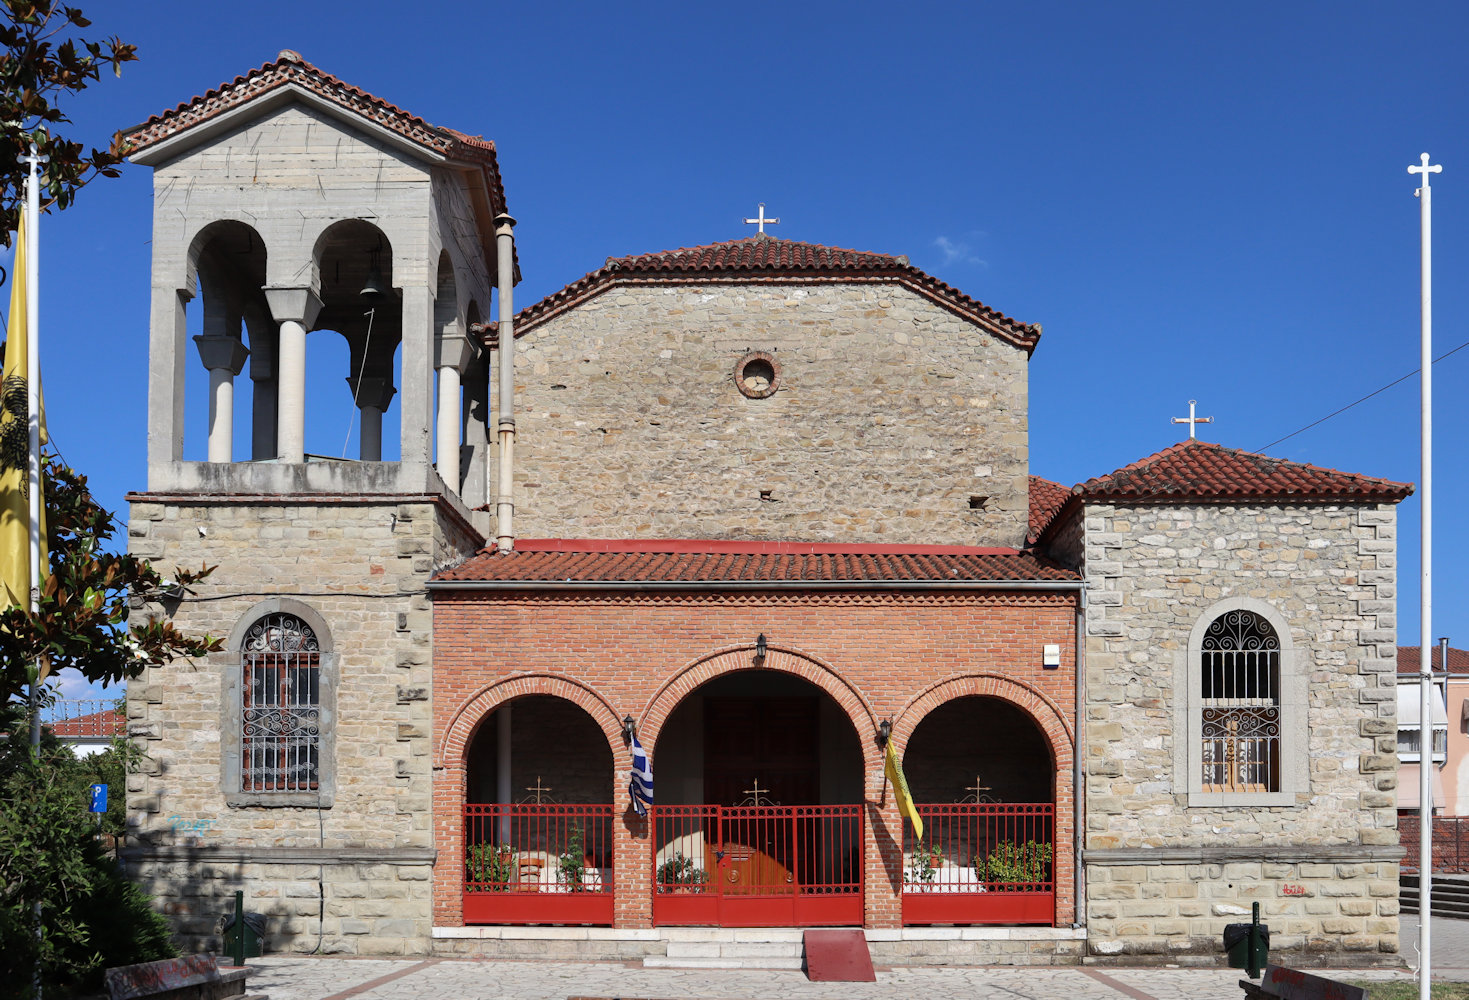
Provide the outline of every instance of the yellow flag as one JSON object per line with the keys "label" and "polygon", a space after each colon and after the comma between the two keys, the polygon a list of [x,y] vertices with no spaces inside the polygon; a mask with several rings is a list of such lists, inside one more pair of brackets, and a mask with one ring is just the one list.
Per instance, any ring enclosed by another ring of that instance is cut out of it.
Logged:
{"label": "yellow flag", "polygon": [[[17,468],[0,468],[0,581],[3,585],[5,605],[30,608],[29,535],[29,506],[27,494],[28,412],[26,385],[28,354],[27,334],[26,253],[25,223],[23,218],[15,240],[15,255],[10,277],[11,299],[2,380],[0,384],[0,448],[7,462]],[[43,503],[42,505],[40,569],[43,582],[48,564]],[[42,437],[44,441],[44,421],[42,417]]]}
{"label": "yellow flag", "polygon": [[897,756],[894,742],[890,738],[886,745],[885,772],[893,789],[900,814],[908,818],[911,822],[917,839],[921,840],[923,836],[924,824],[913,803],[907,783]]}

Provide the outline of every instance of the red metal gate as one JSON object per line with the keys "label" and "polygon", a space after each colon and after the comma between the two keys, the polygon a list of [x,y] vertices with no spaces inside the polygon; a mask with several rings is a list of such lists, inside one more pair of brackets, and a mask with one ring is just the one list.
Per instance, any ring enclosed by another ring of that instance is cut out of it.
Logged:
{"label": "red metal gate", "polygon": [[463,916],[465,924],[571,924],[612,925],[614,911],[612,805],[532,805],[467,804],[464,808],[464,871]]}
{"label": "red metal gate", "polygon": [[1055,909],[1054,874],[1054,804],[962,803],[916,805],[925,827],[923,840],[916,840],[911,826],[905,823],[904,852],[903,915],[904,924],[1053,924]]}
{"label": "red metal gate", "polygon": [[860,805],[724,807],[715,805],[655,806],[652,811],[654,884],[653,917],[655,924],[737,926],[812,926],[861,925],[863,921],[863,823]]}

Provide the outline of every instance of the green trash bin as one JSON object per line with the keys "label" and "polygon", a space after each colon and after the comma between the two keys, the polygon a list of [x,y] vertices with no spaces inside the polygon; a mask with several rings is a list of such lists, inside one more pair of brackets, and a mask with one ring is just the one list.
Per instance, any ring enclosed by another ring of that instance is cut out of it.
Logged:
{"label": "green trash bin", "polygon": [[236,892],[235,912],[226,917],[223,929],[224,952],[238,965],[243,964],[243,958],[262,957],[266,923],[264,915],[252,912],[246,913],[243,909],[243,892]]}
{"label": "green trash bin", "polygon": [[1226,925],[1223,936],[1223,942],[1230,967],[1246,970],[1249,978],[1259,978],[1269,959],[1269,927],[1259,923],[1259,903],[1254,903],[1252,909],[1252,922]]}

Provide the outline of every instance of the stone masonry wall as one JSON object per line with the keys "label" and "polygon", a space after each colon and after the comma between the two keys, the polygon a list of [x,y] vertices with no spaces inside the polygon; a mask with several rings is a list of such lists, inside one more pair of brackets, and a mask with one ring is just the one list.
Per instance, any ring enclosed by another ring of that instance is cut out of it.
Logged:
{"label": "stone masonry wall", "polygon": [[[616,287],[527,331],[517,342],[517,528],[526,537],[685,537],[1023,545],[1028,515],[1027,354],[899,286],[873,285],[712,285]],[[736,388],[732,371],[748,351],[769,352],[780,368],[779,390],[767,398],[748,398]],[[984,509],[970,509],[970,498],[983,496]]]}
{"label": "stone masonry wall", "polygon": [[432,612],[423,584],[436,567],[465,557],[479,541],[446,504],[424,497],[196,497],[139,493],[133,496],[129,551],[160,566],[211,564],[218,568],[170,611],[177,626],[188,632],[227,637],[252,607],[273,597],[294,597],[323,619],[337,658],[336,719],[328,721],[335,743],[335,766],[322,768],[335,780],[334,801],[325,809],[227,803],[223,751],[239,738],[222,732],[228,708],[223,702],[227,674],[238,669],[238,652],[226,651],[149,670],[128,686],[129,733],[148,755],[144,772],[129,777],[130,868],[170,914],[185,948],[218,947],[214,926],[235,888],[245,889],[249,907],[271,916],[271,948],[312,950],[320,933],[325,951],[358,953],[400,953],[426,950],[430,926],[430,875],[433,858],[430,782]]}
{"label": "stone masonry wall", "polygon": [[[1318,963],[1386,960],[1397,952],[1395,790],[1395,508],[1390,505],[1088,505],[1085,514],[1085,573],[1089,588],[1085,643],[1086,893],[1092,953],[1110,956],[1217,954],[1224,923],[1241,919],[1257,899],[1273,929],[1272,948]],[[1222,601],[1241,598],[1264,602],[1286,622],[1302,673],[1305,718],[1293,733],[1288,681],[1281,741],[1297,740],[1302,776],[1292,802],[1268,805],[1190,805],[1187,735],[1190,631]]]}

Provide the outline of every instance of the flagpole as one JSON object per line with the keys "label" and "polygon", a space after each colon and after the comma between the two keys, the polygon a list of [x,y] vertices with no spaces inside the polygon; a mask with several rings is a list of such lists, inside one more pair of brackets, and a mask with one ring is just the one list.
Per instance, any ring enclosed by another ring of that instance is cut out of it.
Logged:
{"label": "flagpole", "polygon": [[[39,217],[39,187],[38,166],[48,159],[37,155],[36,144],[32,142],[27,156],[23,157],[29,167],[26,192],[25,221],[26,291],[27,403],[28,425],[28,464],[29,608],[32,615],[38,613],[40,566],[40,507],[41,501],[39,439],[39,361],[37,339],[39,311],[38,227]],[[30,687],[30,735],[33,755],[39,763],[41,729],[40,710],[41,660],[35,663],[35,678]],[[33,906],[37,954],[33,975],[33,989],[36,1000],[42,1000],[42,988],[40,950],[43,939],[42,907],[39,899]]]}
{"label": "flagpole", "polygon": [[1420,165],[1408,166],[1408,172],[1421,174],[1421,187],[1414,193],[1420,198],[1421,252],[1421,491],[1420,582],[1420,773],[1419,888],[1420,950],[1419,1000],[1430,1000],[1431,971],[1430,946],[1432,867],[1432,800],[1433,734],[1431,713],[1432,701],[1432,586],[1432,422],[1431,197],[1430,174],[1442,171],[1441,165],[1429,165],[1430,155],[1423,152]]}
{"label": "flagpole", "polygon": [[[34,141],[28,155],[21,157],[29,166],[25,209],[26,305],[28,464],[27,472],[29,561],[29,611],[34,615],[38,612],[40,568],[40,503],[39,363],[37,337],[39,314],[38,224],[40,199],[38,168],[48,158],[39,156]],[[40,681],[40,660],[36,664],[36,680],[31,686],[30,734],[32,747],[39,748],[41,731],[39,695]]]}

